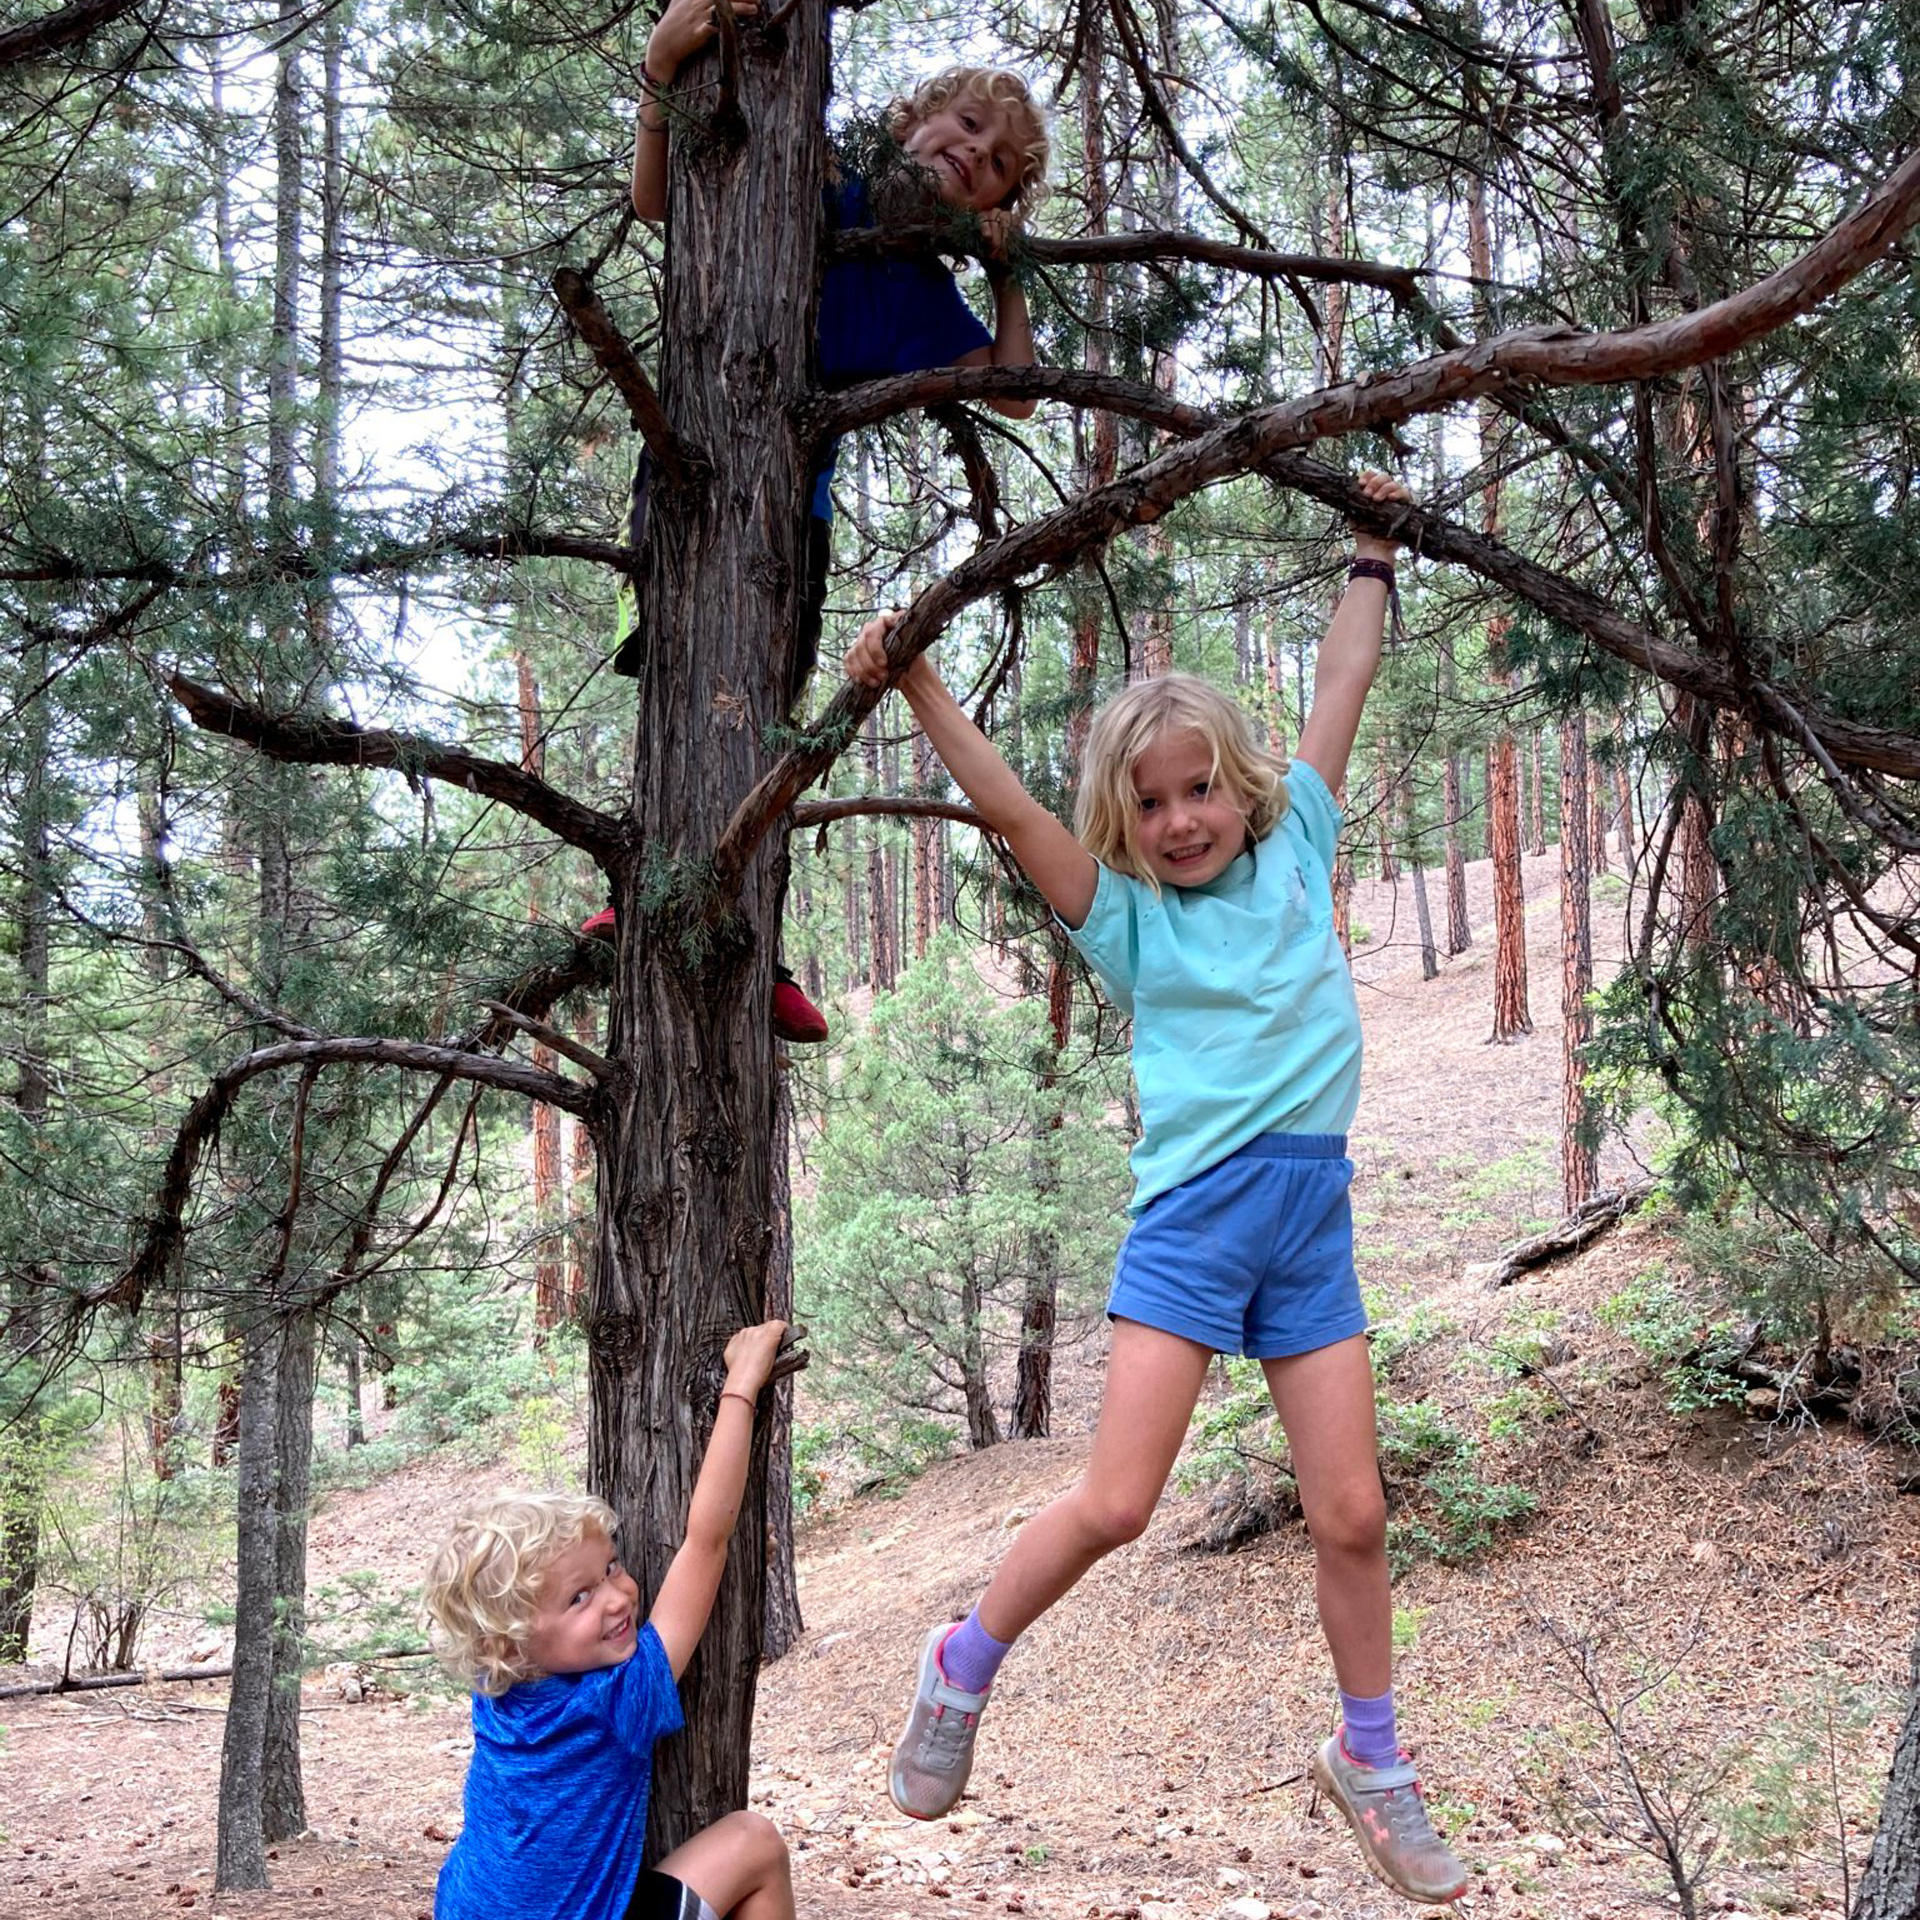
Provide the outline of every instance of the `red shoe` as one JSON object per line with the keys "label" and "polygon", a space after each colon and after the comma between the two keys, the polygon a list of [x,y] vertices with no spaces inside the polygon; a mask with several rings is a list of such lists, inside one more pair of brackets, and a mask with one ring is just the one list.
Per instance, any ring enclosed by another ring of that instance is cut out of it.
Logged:
{"label": "red shoe", "polygon": [[610,942],[616,938],[617,918],[615,910],[611,907],[594,914],[580,924],[579,933],[584,937],[602,938]]}
{"label": "red shoe", "polygon": [[790,1044],[817,1044],[828,1039],[829,1028],[826,1019],[807,997],[784,966],[776,967],[776,981],[772,998],[772,1026],[776,1037]]}

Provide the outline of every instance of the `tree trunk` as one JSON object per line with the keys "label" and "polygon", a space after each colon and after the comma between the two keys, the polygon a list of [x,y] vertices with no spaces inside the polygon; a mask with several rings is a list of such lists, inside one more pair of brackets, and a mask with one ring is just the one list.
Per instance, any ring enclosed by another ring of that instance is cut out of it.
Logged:
{"label": "tree trunk", "polygon": [[[777,1384],[770,1397],[770,1433],[767,1500],[767,1569],[763,1657],[769,1661],[782,1657],[799,1638],[805,1627],[798,1593],[792,1486],[791,1443],[796,1382],[790,1375]],[[781,1073],[777,1081],[770,1198],[774,1237],[769,1260],[765,1311],[769,1317],[791,1318],[793,1310],[793,1249],[789,1168],[793,1114],[789,1075]]]}
{"label": "tree trunk", "polygon": [[362,1371],[360,1342],[357,1330],[349,1325],[342,1343],[342,1357],[346,1386],[346,1445],[348,1450],[364,1444],[366,1439],[362,1401]]}
{"label": "tree trunk", "polygon": [[[50,997],[51,838],[48,781],[52,738],[47,695],[31,699],[19,717],[18,887],[13,931],[18,953],[19,1052],[13,1102],[27,1128],[42,1129],[49,1116],[52,1083],[47,1058],[47,1019]],[[42,1422],[31,1405],[0,1430],[0,1663],[26,1659],[37,1586],[45,1471]],[[40,1294],[53,1277],[31,1262],[7,1274],[0,1300],[0,1358],[36,1365],[43,1314]],[[23,680],[30,686],[45,678],[49,647],[42,639],[23,649]]]}
{"label": "tree trunk", "polygon": [[1465,862],[1461,838],[1462,808],[1460,755],[1448,754],[1443,763],[1444,868],[1447,911],[1447,952],[1449,956],[1463,952],[1471,945],[1472,936],[1466,901]]}
{"label": "tree trunk", "polygon": [[[1518,758],[1513,733],[1503,724],[1488,752],[1487,817],[1494,882],[1495,941],[1493,1040],[1502,1044],[1532,1032],[1528,991]],[[1500,414],[1491,400],[1477,402],[1482,473],[1482,531],[1497,536],[1501,527]],[[1476,173],[1471,176],[1468,199],[1470,268],[1482,286],[1492,285],[1494,273],[1492,238],[1486,211],[1483,179]],[[1511,617],[1501,612],[1489,619],[1487,637],[1488,675],[1497,693],[1510,685],[1503,649]]]}
{"label": "tree trunk", "polygon": [[272,1635],[272,1678],[268,1698],[260,1780],[261,1830],[267,1844],[295,1837],[308,1825],[301,1766],[300,1692],[306,1654],[306,1571],[317,1332],[311,1312],[289,1314],[282,1327],[274,1419],[274,1561],[275,1607]]}
{"label": "tree trunk", "polygon": [[[818,0],[802,0],[784,35],[743,32],[730,89],[717,45],[687,63],[680,78],[705,136],[676,139],[671,164],[658,393],[690,462],[684,483],[663,460],[640,554],[641,630],[654,640],[640,677],[627,857],[614,878],[621,923],[607,1042],[614,1073],[597,1103],[598,1254],[587,1334],[591,1382],[588,1483],[621,1514],[626,1552],[648,1608],[680,1539],[727,1334],[764,1314],[769,1292],[777,1099],[769,1006],[788,868],[785,834],[768,834],[729,894],[718,894],[703,858],[767,764],[766,738],[785,721],[804,573],[808,465],[788,426],[789,405],[806,388],[821,220],[826,32]],[[765,1622],[767,1427],[760,1423],[742,1513],[708,1631],[681,1683],[688,1733],[657,1750],[649,1830],[650,1858],[746,1803],[747,1761]]]}
{"label": "tree trunk", "polygon": [[1587,741],[1585,716],[1577,714],[1562,723],[1560,731],[1561,771],[1561,886],[1563,974],[1563,1112],[1561,1146],[1564,1208],[1570,1215],[1592,1196],[1597,1186],[1596,1154],[1583,1137],[1588,1111],[1582,1051],[1592,1033],[1588,996],[1592,989],[1591,927],[1589,885],[1591,866],[1587,838],[1590,821]]}
{"label": "tree trunk", "polygon": [[216,1886],[226,1891],[267,1887],[261,1787],[274,1668],[277,1515],[274,1496],[278,1381],[283,1339],[283,1326],[264,1312],[245,1332],[239,1403],[236,1480],[236,1569],[233,1673],[224,1732],[218,1806]]}
{"label": "tree trunk", "polygon": [[[1012,1421],[1015,1439],[1045,1438],[1050,1428],[1053,1344],[1057,1320],[1059,1247],[1056,1233],[1045,1227],[1034,1231],[1029,1242],[1029,1270],[1024,1291]],[[1057,942],[1050,953],[1046,979],[1049,1014],[1047,1053],[1041,1068],[1041,1088],[1050,1095],[1058,1088],[1061,1061],[1071,1032],[1072,976]],[[1059,1135],[1064,1118],[1057,1104],[1052,1103],[1033,1142],[1032,1185],[1039,1208],[1050,1217],[1060,1184]]]}
{"label": "tree trunk", "polygon": [[969,1276],[961,1285],[961,1344],[962,1392],[969,1447],[977,1451],[999,1444],[1001,1436],[991,1397],[982,1327],[982,1298],[978,1282]]}
{"label": "tree trunk", "polygon": [[1913,1920],[1920,1915],[1920,1638],[1916,1638],[1910,1657],[1910,1690],[1907,1715],[1896,1745],[1874,1843],[1849,1920]]}

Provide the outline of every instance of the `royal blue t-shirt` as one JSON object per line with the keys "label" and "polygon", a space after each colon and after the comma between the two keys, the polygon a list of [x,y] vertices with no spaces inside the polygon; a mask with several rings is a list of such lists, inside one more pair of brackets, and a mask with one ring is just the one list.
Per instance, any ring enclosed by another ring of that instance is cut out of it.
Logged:
{"label": "royal blue t-shirt", "polygon": [[[950,365],[993,340],[994,335],[969,308],[951,271],[930,255],[833,259],[824,272],[819,303],[817,356],[822,382],[828,389]],[[826,188],[828,226],[835,231],[876,225],[866,184],[855,177]],[[825,464],[818,475],[812,509],[816,518],[831,519],[830,485],[838,442],[824,453]]]}
{"label": "royal blue t-shirt", "polygon": [[654,1743],[684,1725],[680,1700],[664,1647],[652,1625],[645,1625],[633,1655],[615,1667],[521,1683],[499,1697],[473,1696],[474,1749],[465,1785],[465,1827],[440,1870],[434,1920],[622,1920],[642,1863]]}

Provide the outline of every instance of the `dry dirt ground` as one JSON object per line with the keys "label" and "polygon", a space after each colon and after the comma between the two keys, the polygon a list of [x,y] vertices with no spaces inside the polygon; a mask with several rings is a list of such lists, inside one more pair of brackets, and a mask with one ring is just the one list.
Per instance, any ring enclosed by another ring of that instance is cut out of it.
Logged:
{"label": "dry dirt ground", "polygon": [[[1553,857],[1529,862],[1535,1035],[1516,1047],[1487,1047],[1491,977],[1485,873],[1474,873],[1475,947],[1421,983],[1408,899],[1363,886],[1353,912],[1375,937],[1356,958],[1370,1047],[1367,1090],[1356,1132],[1358,1238],[1381,1311],[1433,1330],[1400,1360],[1388,1392],[1466,1411],[1512,1389],[1486,1363],[1503,1331],[1552,1336],[1559,1400],[1533,1410],[1481,1465],[1538,1493],[1536,1515],[1470,1566],[1417,1565],[1395,1587],[1404,1717],[1443,1822],[1476,1872],[1463,1912],[1591,1920],[1669,1905],[1661,1871],[1607,1827],[1624,1817],[1622,1777],[1603,1727],[1541,1623],[1593,1636],[1605,1705],[1672,1669],[1627,1718],[1630,1746],[1652,1791],[1687,1793],[1707,1763],[1726,1769],[1708,1804],[1730,1836],[1703,1878],[1703,1909],[1839,1915],[1843,1849],[1857,1875],[1892,1740],[1914,1618],[1920,1502],[1892,1491],[1914,1466],[1835,1428],[1782,1432],[1728,1413],[1673,1421],[1656,1380],[1592,1309],[1670,1249],[1643,1224],[1495,1296],[1465,1269],[1556,1212],[1560,1053]],[[1098,1331],[1066,1361],[1057,1439],[942,1463],[897,1495],[847,1503],[802,1533],[803,1642],[762,1677],[752,1793],[792,1841],[803,1913],[843,1920],[980,1912],[1135,1920],[1354,1920],[1406,1910],[1363,1873],[1344,1830],[1313,1797],[1303,1764],[1329,1724],[1330,1684],[1313,1614],[1308,1547],[1293,1525],[1226,1556],[1187,1550],[1214,1519],[1206,1494],[1169,1493],[1144,1539],[1104,1563],[1030,1635],[1003,1674],[970,1793],[951,1819],[925,1827],[894,1816],[884,1796],[885,1758],[925,1624],[964,1610],[1020,1520],[1070,1480],[1084,1458],[1101,1361]],[[51,1919],[198,1914],[400,1920],[429,1913],[434,1873],[460,1820],[465,1707],[443,1698],[347,1700],[316,1678],[303,1728],[312,1835],[277,1849],[270,1894],[217,1896],[210,1887],[222,1696],[219,1682],[6,1703],[0,1710],[0,1914]],[[315,1584],[361,1568],[407,1583],[450,1507],[511,1472],[438,1455],[325,1505],[314,1526]]]}

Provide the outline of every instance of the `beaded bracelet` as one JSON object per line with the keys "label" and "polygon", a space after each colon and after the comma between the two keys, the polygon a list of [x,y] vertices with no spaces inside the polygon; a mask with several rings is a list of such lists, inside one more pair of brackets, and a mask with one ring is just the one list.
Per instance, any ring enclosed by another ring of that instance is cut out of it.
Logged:
{"label": "beaded bracelet", "polygon": [[1362,578],[1378,580],[1391,589],[1396,585],[1396,570],[1392,562],[1371,558],[1356,558],[1350,562],[1348,577],[1349,581]]}

